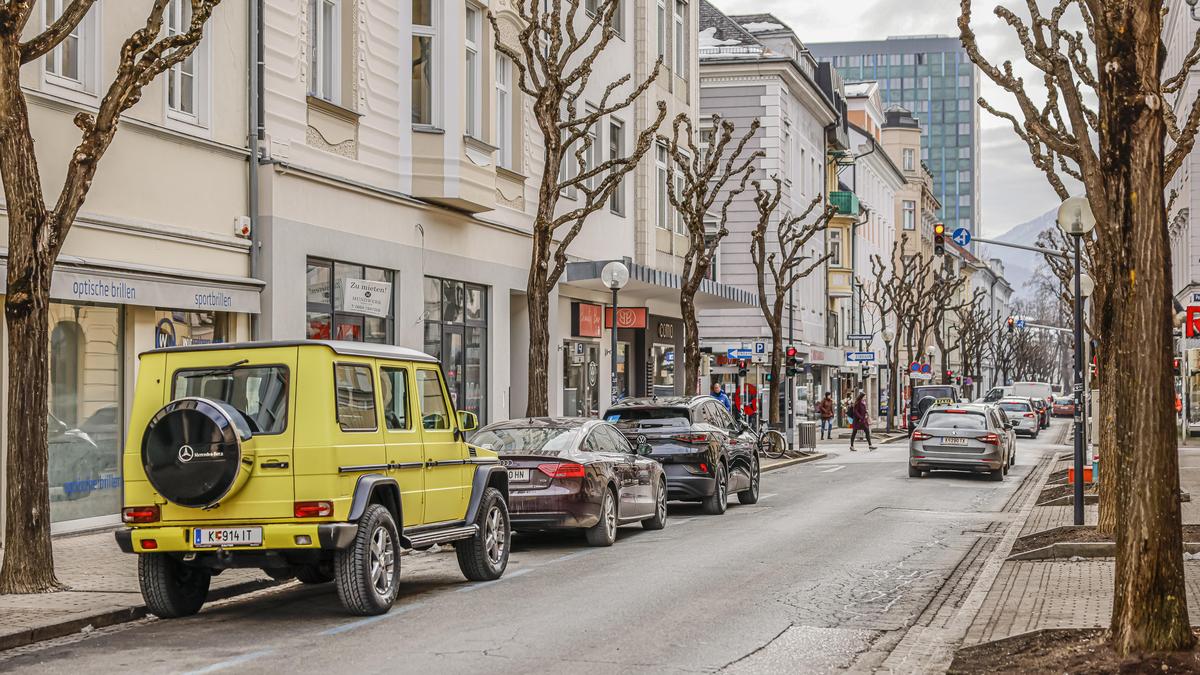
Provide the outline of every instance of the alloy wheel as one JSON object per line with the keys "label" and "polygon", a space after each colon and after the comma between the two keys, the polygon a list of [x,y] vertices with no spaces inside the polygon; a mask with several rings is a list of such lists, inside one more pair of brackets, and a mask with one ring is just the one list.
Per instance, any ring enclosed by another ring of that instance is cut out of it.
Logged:
{"label": "alloy wheel", "polygon": [[665,485],[660,484],[660,488],[656,508],[656,516],[661,521],[665,521],[667,514],[667,493]]}
{"label": "alloy wheel", "polygon": [[392,586],[395,566],[395,553],[390,534],[385,527],[378,526],[372,536],[369,557],[371,585],[380,596],[387,596],[390,592]]}
{"label": "alloy wheel", "polygon": [[501,511],[494,505],[489,512],[485,521],[484,547],[490,561],[494,564],[499,564],[502,560],[505,552],[506,528]]}
{"label": "alloy wheel", "polygon": [[718,470],[718,484],[717,489],[722,503],[726,502],[728,498],[727,495],[727,474],[723,464]]}
{"label": "alloy wheel", "polygon": [[616,535],[616,514],[611,493],[606,493],[603,503],[603,512],[602,516],[604,520],[606,533],[610,539],[614,539]]}

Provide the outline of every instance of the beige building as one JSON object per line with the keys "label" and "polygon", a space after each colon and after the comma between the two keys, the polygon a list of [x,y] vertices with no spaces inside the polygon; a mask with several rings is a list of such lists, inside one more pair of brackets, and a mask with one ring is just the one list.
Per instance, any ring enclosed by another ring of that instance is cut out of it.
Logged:
{"label": "beige building", "polygon": [[[247,73],[247,17],[245,3],[225,3],[217,7],[205,37],[193,57],[147,86],[139,103],[124,118],[112,146],[103,158],[89,195],[63,246],[51,288],[50,345],[49,473],[53,529],[58,532],[118,523],[121,494],[120,452],[139,352],[162,345],[250,339],[251,318],[259,312],[261,283],[251,278],[250,241],[239,233],[248,224]],[[22,78],[47,199],[53,200],[80,132],[70,122],[76,113],[94,111],[116,70],[120,44],[145,23],[148,4],[103,0],[95,4],[74,34],[48,55],[23,67]],[[42,0],[26,31],[29,36],[42,30],[59,15],[65,1]],[[179,30],[189,2],[174,0],[168,13],[168,30]],[[0,201],[0,224],[7,240],[6,214]]]}
{"label": "beige building", "polygon": [[934,178],[928,167],[922,160],[922,135],[920,123],[909,111],[894,106],[885,112],[885,120],[881,136],[884,148],[894,164],[900,168],[905,178],[905,184],[897,191],[895,221],[897,225],[897,241],[904,239],[904,245],[899,254],[906,256],[922,254],[928,258],[933,255],[934,226],[937,222],[941,206],[934,191]]}

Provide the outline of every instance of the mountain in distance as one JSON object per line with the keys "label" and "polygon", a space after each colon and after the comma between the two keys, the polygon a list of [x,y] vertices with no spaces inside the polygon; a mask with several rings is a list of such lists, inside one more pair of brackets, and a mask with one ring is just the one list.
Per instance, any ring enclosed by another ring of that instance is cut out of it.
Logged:
{"label": "mountain in distance", "polygon": [[[1029,291],[1029,283],[1036,269],[1045,264],[1042,255],[1031,251],[981,244],[988,252],[982,257],[997,258],[1003,261],[1005,277],[1013,289],[1015,297],[1027,296]],[[998,241],[1035,247],[1039,234],[1056,226],[1057,207],[1042,215],[1012,228],[1003,234],[994,238]]]}

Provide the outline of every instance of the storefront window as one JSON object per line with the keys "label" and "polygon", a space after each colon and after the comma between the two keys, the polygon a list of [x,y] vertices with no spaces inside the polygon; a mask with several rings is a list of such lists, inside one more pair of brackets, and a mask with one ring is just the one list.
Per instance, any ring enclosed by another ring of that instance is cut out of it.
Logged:
{"label": "storefront window", "polygon": [[599,347],[596,342],[566,341],[564,345],[563,414],[569,416],[594,418],[600,414],[599,407]]}
{"label": "storefront window", "polygon": [[155,348],[218,343],[227,342],[226,327],[226,317],[223,313],[209,312],[190,312],[170,310],[157,310],[155,321]]}
{"label": "storefront window", "polygon": [[389,270],[309,257],[307,269],[307,338],[312,339],[332,339],[387,344],[394,344],[393,285],[394,273]]}
{"label": "storefront window", "polygon": [[481,420],[486,419],[487,399],[487,289],[483,286],[427,276],[424,283],[424,351],[441,360],[448,386],[456,408],[476,413]]}
{"label": "storefront window", "polygon": [[673,345],[661,344],[654,344],[652,347],[653,381],[654,390],[652,395],[659,396],[671,396],[674,392],[675,349]]}
{"label": "storefront window", "polygon": [[59,303],[50,303],[50,409],[48,413],[49,447],[48,468],[52,523],[117,514],[121,505],[120,449],[122,444],[121,384],[123,379],[122,317],[119,308]]}

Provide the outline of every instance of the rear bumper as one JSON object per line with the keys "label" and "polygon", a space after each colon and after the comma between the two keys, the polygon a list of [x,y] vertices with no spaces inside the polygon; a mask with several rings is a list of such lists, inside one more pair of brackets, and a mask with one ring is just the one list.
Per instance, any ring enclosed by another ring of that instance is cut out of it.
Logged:
{"label": "rear bumper", "polygon": [[[118,529],[114,534],[118,546],[124,553],[156,553],[163,552],[210,553],[218,551],[239,552],[334,550],[346,548],[351,544],[358,530],[356,523],[276,523],[250,526],[263,528],[263,546],[211,547],[197,547],[192,544],[193,527],[175,526],[150,526]],[[156,547],[148,550],[144,545],[145,540],[154,540]],[[297,544],[297,539],[307,537],[309,544]]]}
{"label": "rear bumper", "polygon": [[530,490],[513,489],[510,485],[510,493],[508,501],[510,520],[514,529],[588,528],[599,522],[602,493],[598,484],[591,494],[581,486],[550,485],[550,487]]}
{"label": "rear bumper", "polygon": [[668,499],[675,500],[703,499],[712,496],[716,489],[716,481],[714,477],[703,475],[696,475],[691,473],[681,464],[667,464],[663,467],[667,482]]}
{"label": "rear bumper", "polygon": [[928,454],[920,456],[910,456],[909,462],[911,467],[923,470],[949,470],[983,472],[988,472],[1003,468],[1004,463],[999,451],[983,455],[961,456],[953,456],[938,454]]}

